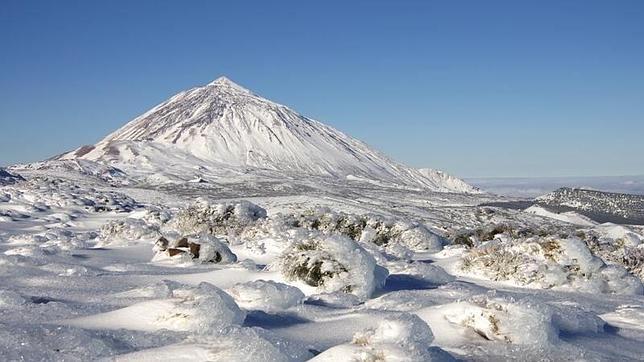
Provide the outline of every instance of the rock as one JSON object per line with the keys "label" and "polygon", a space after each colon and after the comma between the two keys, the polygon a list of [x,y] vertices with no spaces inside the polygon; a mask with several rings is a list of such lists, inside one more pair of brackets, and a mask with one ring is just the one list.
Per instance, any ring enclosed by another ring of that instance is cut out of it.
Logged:
{"label": "rock", "polygon": [[156,254],[153,260],[157,261],[181,255],[183,261],[193,261],[203,263],[232,263],[237,261],[236,255],[231,251],[227,245],[215,237],[204,234],[197,236],[185,236],[178,239],[173,243],[170,243],[165,237],[161,237],[155,244],[154,249]]}
{"label": "rock", "polygon": [[168,248],[167,250],[167,254],[171,257],[185,253],[187,252],[184,250],[179,249],[175,248]]}
{"label": "rock", "polygon": [[169,241],[166,238],[162,236],[156,241],[155,245],[156,249],[160,251],[166,251],[169,245]]}
{"label": "rock", "polygon": [[199,258],[199,253],[201,245],[197,243],[191,242],[189,242],[189,249],[194,258]]}
{"label": "rock", "polygon": [[179,248],[182,247],[186,248],[190,246],[189,245],[187,237],[184,237],[176,241],[175,246],[175,247]]}

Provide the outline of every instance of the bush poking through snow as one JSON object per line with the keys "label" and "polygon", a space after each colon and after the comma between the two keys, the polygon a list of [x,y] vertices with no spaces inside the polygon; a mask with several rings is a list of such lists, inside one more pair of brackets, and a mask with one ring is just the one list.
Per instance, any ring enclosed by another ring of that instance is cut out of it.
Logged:
{"label": "bush poking through snow", "polygon": [[148,241],[158,237],[160,234],[158,225],[151,224],[142,219],[126,218],[124,219],[111,221],[101,227],[99,231],[99,236],[97,246],[101,247],[111,245],[127,244],[128,242],[146,240]]}
{"label": "bush poking through snow", "polygon": [[588,246],[593,253],[608,262],[614,263],[625,267],[628,271],[642,280],[644,277],[644,237],[634,232],[623,226],[606,224],[607,225],[599,225],[592,229],[577,232],[577,236],[585,241]]}
{"label": "bush poking through snow", "polygon": [[526,240],[490,241],[468,251],[462,259],[461,269],[467,273],[473,274],[497,281],[511,281],[521,285],[540,288],[565,288],[585,292],[597,293],[642,294],[643,290],[641,281],[629,274],[625,268],[617,265],[607,266],[601,259],[594,256],[583,241],[574,238],[570,239],[546,238],[531,238]]}
{"label": "bush poking through snow", "polygon": [[453,328],[454,332],[446,329],[445,333],[470,333],[472,337],[479,335],[483,340],[499,341],[511,344],[528,344],[545,346],[557,341],[557,331],[552,322],[552,314],[550,310],[522,301],[516,302],[482,295],[472,297],[465,301],[450,303],[438,306],[421,309],[417,313],[422,319],[430,323],[439,321],[444,328]]}
{"label": "bush poking through snow", "polygon": [[226,264],[237,262],[237,258],[227,245],[220,240],[210,235],[204,234],[197,236],[181,237],[170,241],[164,237],[159,238],[154,246],[155,255],[153,261],[173,260],[183,262],[190,262]]}
{"label": "bush poking through snow", "polygon": [[353,338],[353,343],[360,345],[389,344],[397,345],[409,350],[419,352],[427,349],[433,340],[433,334],[430,328],[424,321],[414,314],[402,313],[394,317],[385,317],[375,329],[369,329],[355,334]]}
{"label": "bush poking through snow", "polygon": [[506,224],[490,224],[471,230],[460,230],[449,237],[453,245],[464,245],[468,247],[472,247],[486,241],[494,240],[497,236],[502,234],[513,235],[519,234],[512,227]]}
{"label": "bush poking through snow", "polygon": [[434,351],[430,351],[429,347],[433,340],[432,331],[426,323],[416,315],[401,313],[396,316],[389,316],[383,319],[375,328],[371,328],[355,333],[352,342],[333,347],[317,356],[311,361],[391,361],[430,361],[437,360],[446,361],[450,360],[448,355]]}
{"label": "bush poking through snow", "polygon": [[201,199],[193,204],[179,211],[169,225],[180,233],[185,235],[206,233],[212,235],[238,235],[255,222],[260,219],[266,218],[266,210],[256,205],[246,201],[242,201],[237,203],[219,204],[210,204],[206,201]]}
{"label": "bush poking through snow", "polygon": [[385,275],[380,271],[384,268],[377,268],[375,259],[356,242],[346,237],[329,235],[319,235],[306,239],[297,241],[285,250],[278,260],[276,266],[287,279],[292,281],[299,280],[310,286],[317,288],[319,292],[334,292],[339,291],[353,294],[364,300],[370,297],[377,287],[383,284]]}
{"label": "bush poking through snow", "polygon": [[97,233],[92,231],[90,232],[77,232],[64,228],[55,227],[44,232],[33,234],[22,234],[12,235],[8,240],[8,244],[25,244],[33,246],[39,246],[44,249],[54,249],[69,250],[86,248],[89,241],[97,237]]}
{"label": "bush poking through snow", "polygon": [[399,243],[414,251],[440,251],[444,243],[444,239],[431,231],[422,224],[400,220],[390,219],[375,215],[356,215],[333,212],[325,208],[308,211],[299,215],[289,215],[284,217],[284,223],[292,227],[297,227],[329,233],[341,234],[356,241],[373,243],[379,246],[395,243]]}

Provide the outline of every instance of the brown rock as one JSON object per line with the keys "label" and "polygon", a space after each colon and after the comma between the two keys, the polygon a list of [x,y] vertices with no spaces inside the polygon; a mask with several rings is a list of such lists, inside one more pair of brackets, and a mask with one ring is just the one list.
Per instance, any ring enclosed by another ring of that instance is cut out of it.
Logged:
{"label": "brown rock", "polygon": [[181,253],[186,253],[186,251],[180,249],[174,248],[168,248],[167,251],[169,256],[172,257],[176,255],[183,254]]}
{"label": "brown rock", "polygon": [[166,238],[162,236],[157,240],[155,244],[161,251],[165,251],[168,248],[169,242]]}
{"label": "brown rock", "polygon": [[194,258],[199,258],[200,244],[191,242],[189,242],[189,249]]}
{"label": "brown rock", "polygon": [[189,245],[187,237],[182,237],[184,238],[179,239],[176,243],[175,247],[177,248],[181,247],[185,247],[185,248],[189,247]]}

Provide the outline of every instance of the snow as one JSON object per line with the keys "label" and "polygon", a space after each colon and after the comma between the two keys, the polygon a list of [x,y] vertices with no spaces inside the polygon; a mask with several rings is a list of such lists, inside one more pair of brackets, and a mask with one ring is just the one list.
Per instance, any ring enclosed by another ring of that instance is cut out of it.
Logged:
{"label": "snow", "polygon": [[[132,174],[146,177],[148,181],[164,183],[179,180],[187,181],[199,179],[207,182],[213,178],[218,178],[216,170],[224,169],[236,172],[241,169],[263,172],[269,170],[300,175],[304,174],[338,178],[368,179],[393,185],[400,185],[446,192],[480,192],[476,189],[454,177],[429,169],[418,170],[399,164],[361,142],[319,122],[301,115],[286,107],[263,98],[225,78],[220,78],[210,83],[178,94],[128,123],[93,146],[85,146],[61,156],[60,160],[98,161]],[[190,165],[203,165],[199,170]]]}
{"label": "snow", "polygon": [[418,171],[396,164],[358,141],[264,99],[223,78],[205,86],[180,93],[92,147],[84,147],[57,160],[8,167],[8,173],[22,176],[0,186],[0,360],[85,360],[342,361],[451,361],[546,360],[635,361],[644,356],[644,295],[644,229],[640,226],[591,223],[573,214],[538,215],[518,210],[479,205],[501,200],[494,195],[479,193],[439,171]]}
{"label": "snow", "polygon": [[415,312],[431,326],[435,326],[439,330],[443,331],[443,335],[436,338],[447,338],[447,343],[453,343],[453,339],[474,339],[504,342],[510,344],[526,344],[549,345],[556,337],[556,331],[552,324],[550,315],[532,306],[521,303],[514,303],[496,299],[490,299],[484,296],[470,299],[472,301],[463,301],[422,309]]}
{"label": "snow", "polygon": [[437,360],[443,361],[450,360],[449,355],[429,351],[429,346],[434,338],[428,325],[415,315],[402,313],[398,315],[386,317],[374,328],[368,328],[355,334],[351,342],[333,347],[312,359],[312,361],[369,361],[378,360],[407,361],[422,360],[426,361]]}
{"label": "snow", "polygon": [[305,296],[298,288],[283,283],[279,283],[272,281],[256,280],[254,281],[237,284],[226,290],[235,300],[241,308],[249,310],[261,310],[267,312],[285,310],[294,307],[303,303]]}
{"label": "snow", "polygon": [[245,313],[240,309],[231,297],[220,289],[208,283],[202,283],[195,287],[191,287],[179,284],[165,283],[168,293],[164,299],[156,299],[142,302],[114,311],[62,321],[59,323],[91,329],[126,329],[144,331],[156,331],[162,329],[177,331],[189,331],[201,334],[211,333],[233,325],[241,325],[245,317]]}
{"label": "snow", "polygon": [[548,210],[542,207],[537,205],[532,205],[524,211],[532,214],[555,219],[573,224],[585,226],[592,226],[598,224],[595,222],[591,219],[582,215],[572,211],[560,213],[556,213]]}
{"label": "snow", "polygon": [[[66,179],[50,168],[23,172],[27,180],[1,187],[0,208],[9,219],[0,222],[0,326],[2,359],[96,359],[147,360],[197,357],[214,360],[366,360],[383,357],[401,360],[500,359],[517,352],[529,359],[537,357],[635,360],[642,353],[640,260],[636,253],[642,243],[641,229],[613,224],[581,226],[526,213],[472,207],[487,196],[429,195],[423,203],[380,190],[371,197],[366,190],[358,203],[351,203],[355,196],[299,195],[208,200],[212,188],[202,193],[177,187],[167,190],[114,186],[94,177],[70,172]],[[173,247],[182,238],[201,245],[197,259],[187,246],[185,257],[159,257],[158,239],[163,235]],[[466,230],[473,235],[473,246],[452,245],[451,235]],[[305,277],[319,262],[320,279]],[[299,265],[309,268],[297,277],[288,271]],[[466,259],[480,266],[468,271],[461,269]]]}
{"label": "snow", "polygon": [[492,240],[472,249],[465,254],[460,262],[459,267],[453,270],[457,273],[498,281],[506,281],[515,285],[543,288],[570,289],[578,291],[597,293],[642,294],[644,290],[640,279],[628,273],[624,267],[616,264],[608,265],[600,258],[594,255],[582,240],[574,238],[567,239],[551,238],[541,239],[530,238],[516,242],[510,241]]}

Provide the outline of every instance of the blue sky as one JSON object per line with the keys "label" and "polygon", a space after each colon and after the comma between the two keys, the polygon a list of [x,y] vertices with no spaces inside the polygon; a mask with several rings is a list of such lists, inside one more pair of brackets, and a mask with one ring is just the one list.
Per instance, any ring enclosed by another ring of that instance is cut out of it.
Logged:
{"label": "blue sky", "polygon": [[262,95],[329,124],[368,143],[396,159],[414,166],[439,168],[463,177],[500,176],[580,176],[644,174],[644,1],[324,1],[31,1],[3,0],[0,9],[0,165],[41,159],[95,141],[173,94],[224,75]]}

